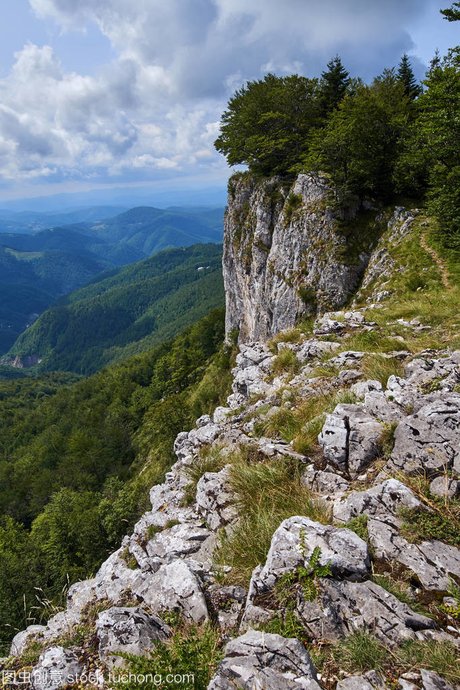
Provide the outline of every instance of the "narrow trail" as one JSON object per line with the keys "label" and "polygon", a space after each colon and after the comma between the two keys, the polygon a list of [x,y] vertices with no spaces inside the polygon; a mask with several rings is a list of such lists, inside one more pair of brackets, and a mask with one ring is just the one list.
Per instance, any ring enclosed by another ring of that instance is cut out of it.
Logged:
{"label": "narrow trail", "polygon": [[450,290],[452,286],[450,282],[449,273],[447,266],[445,262],[439,255],[435,249],[429,245],[426,233],[422,233],[420,237],[420,243],[423,249],[430,255],[437,266],[439,270],[441,277],[442,284],[445,289]]}

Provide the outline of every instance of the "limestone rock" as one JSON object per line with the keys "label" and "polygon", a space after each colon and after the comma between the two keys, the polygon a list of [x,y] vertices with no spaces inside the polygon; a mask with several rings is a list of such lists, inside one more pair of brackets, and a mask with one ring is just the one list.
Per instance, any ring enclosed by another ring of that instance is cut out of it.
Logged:
{"label": "limestone rock", "polygon": [[40,655],[38,663],[32,670],[32,688],[35,690],[57,690],[77,681],[79,676],[83,673],[84,668],[73,651],[58,646],[47,649],[44,653]]}
{"label": "limestone rock", "polygon": [[402,470],[408,474],[425,474],[431,477],[437,476],[447,470],[453,470],[456,475],[460,477],[460,395],[453,394],[448,396],[444,396],[442,400],[436,400],[423,407],[416,413],[403,420],[398,426],[395,433],[395,442],[389,466]]}
{"label": "limestone rock", "polygon": [[236,519],[237,515],[233,493],[229,490],[229,466],[216,473],[210,472],[204,474],[199,481],[197,485],[196,500],[198,511],[205,520],[210,529],[215,530],[230,523]]}
{"label": "limestone rock", "polygon": [[225,657],[219,667],[216,675],[209,685],[207,690],[234,690],[238,687],[242,690],[252,690],[259,688],[266,690],[321,690],[316,678],[316,674],[310,657],[304,646],[297,639],[287,639],[277,635],[254,631],[249,631],[244,635],[229,642],[225,649]]}
{"label": "limestone rock", "polygon": [[334,576],[358,580],[367,576],[370,567],[367,546],[355,533],[347,529],[338,529],[328,525],[326,526],[304,517],[296,516],[283,521],[274,534],[266,561],[257,579],[257,589],[260,591],[272,589],[277,580],[283,573],[294,570],[298,565],[307,565],[310,558],[315,548],[319,548],[321,553],[320,563],[324,565],[329,563]]}
{"label": "limestone rock", "polygon": [[12,641],[10,649],[10,656],[20,656],[31,642],[47,629],[42,625],[30,625],[25,630],[21,631],[15,635]]}
{"label": "limestone rock", "polygon": [[382,425],[369,415],[365,411],[361,406],[352,404],[338,404],[332,414],[327,415],[326,420],[318,440],[323,449],[324,456],[332,465],[354,477],[358,475],[380,453],[380,441],[384,429]]}
{"label": "limestone rock", "polygon": [[125,660],[117,654],[121,653],[142,655],[150,651],[157,641],[165,641],[170,634],[170,629],[161,619],[154,616],[148,616],[140,607],[128,608],[114,607],[99,614],[96,625],[96,629],[99,646],[99,655],[103,661],[111,667],[121,667],[125,665]]}
{"label": "limestone rock", "polygon": [[386,519],[390,515],[396,517],[401,508],[415,508],[420,506],[420,502],[409,488],[396,479],[389,479],[365,491],[355,491],[349,494],[345,499],[336,501],[333,511],[334,519],[341,522],[346,523],[357,516],[364,515]]}
{"label": "limestone rock", "polygon": [[237,629],[243,612],[247,595],[247,591],[243,587],[237,586],[223,586],[215,584],[208,587],[207,594],[211,608],[216,618],[222,633],[227,634]]}

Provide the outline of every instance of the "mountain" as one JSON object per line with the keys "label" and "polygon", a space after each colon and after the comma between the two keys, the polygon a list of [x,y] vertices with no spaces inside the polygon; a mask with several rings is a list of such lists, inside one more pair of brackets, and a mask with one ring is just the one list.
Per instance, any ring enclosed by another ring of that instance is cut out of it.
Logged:
{"label": "mountain", "polygon": [[40,369],[70,371],[87,374],[95,371],[111,362],[147,349],[175,335],[187,326],[195,322],[213,308],[223,305],[223,288],[221,272],[221,246],[213,244],[165,250],[151,257],[113,272],[72,293],[49,309],[20,336],[3,361],[22,366],[40,362]]}
{"label": "mountain", "polygon": [[60,225],[66,225],[84,222],[93,222],[111,217],[120,214],[128,209],[121,206],[91,206],[60,212],[55,212],[49,213],[34,211],[16,211],[5,209],[0,209],[0,233],[13,233],[32,234],[39,231]]}
{"label": "mountain", "polygon": [[[105,210],[98,207],[52,217],[61,220],[77,220],[86,217],[85,221],[59,227],[48,228],[31,234],[9,232],[0,233],[0,354],[5,353],[12,345],[21,332],[49,306],[62,296],[87,283],[102,272],[140,260],[168,247],[187,246],[202,242],[220,242],[222,237],[222,222],[223,210],[203,207],[165,210],[147,207],[137,208],[102,221],[90,219]],[[27,213],[23,218],[35,223],[40,214]]]}
{"label": "mountain", "polygon": [[142,256],[147,256],[171,246],[189,246],[193,244],[211,242],[217,243],[222,241],[222,234],[223,212],[221,208],[211,209],[185,209],[173,208],[164,210],[150,207],[137,207],[106,221],[90,225],[80,226],[81,230],[86,232],[92,236],[121,247],[136,251]]}

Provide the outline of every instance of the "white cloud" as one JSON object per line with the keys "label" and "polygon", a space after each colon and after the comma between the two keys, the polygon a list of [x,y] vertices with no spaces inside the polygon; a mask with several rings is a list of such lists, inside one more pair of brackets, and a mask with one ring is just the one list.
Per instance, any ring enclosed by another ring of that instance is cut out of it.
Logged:
{"label": "white cloud", "polygon": [[91,77],[64,70],[51,46],[26,45],[17,55],[11,74],[0,81],[0,171],[8,179],[28,179],[33,176],[57,179],[104,179],[115,176],[143,180],[155,175],[223,167],[224,163],[214,152],[212,145],[218,131],[218,120],[229,94],[246,79],[259,78],[265,71],[318,73],[329,58],[339,51],[348,67],[369,76],[396,62],[403,51],[411,48],[411,38],[406,28],[430,0],[282,0],[103,0],[28,0],[34,11],[43,19],[56,21],[64,31],[79,30],[93,22],[110,41],[117,56],[113,63],[103,66]]}

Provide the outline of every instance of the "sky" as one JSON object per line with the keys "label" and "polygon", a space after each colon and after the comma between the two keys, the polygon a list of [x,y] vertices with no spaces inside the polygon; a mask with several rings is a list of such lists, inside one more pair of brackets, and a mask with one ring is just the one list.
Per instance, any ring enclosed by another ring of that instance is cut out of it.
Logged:
{"label": "sky", "polygon": [[193,190],[224,189],[229,172],[223,157],[216,153],[212,145],[218,133],[220,116],[232,92],[247,80],[261,78],[268,70],[280,74],[298,73],[318,77],[329,59],[338,53],[351,73],[369,79],[397,63],[405,51],[411,56],[416,73],[421,78],[436,48],[444,55],[448,47],[460,43],[459,25],[445,22],[438,10],[451,4],[445,0],[0,0],[0,204],[12,200],[35,198],[66,193],[97,194],[106,202],[130,191],[154,195],[169,189],[193,197]]}

